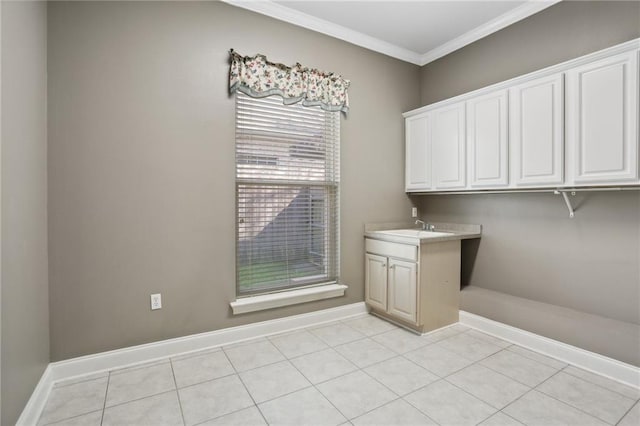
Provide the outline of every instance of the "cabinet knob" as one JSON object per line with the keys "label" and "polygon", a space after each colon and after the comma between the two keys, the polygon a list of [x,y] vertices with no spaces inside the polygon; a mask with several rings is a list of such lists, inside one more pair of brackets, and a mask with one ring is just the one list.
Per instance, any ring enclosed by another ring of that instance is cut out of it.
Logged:
{"label": "cabinet knob", "polygon": [[395,265],[390,265],[390,269],[394,269],[395,267]]}
{"label": "cabinet knob", "polygon": [[386,267],[387,266],[385,262],[384,264],[383,262],[382,267]]}

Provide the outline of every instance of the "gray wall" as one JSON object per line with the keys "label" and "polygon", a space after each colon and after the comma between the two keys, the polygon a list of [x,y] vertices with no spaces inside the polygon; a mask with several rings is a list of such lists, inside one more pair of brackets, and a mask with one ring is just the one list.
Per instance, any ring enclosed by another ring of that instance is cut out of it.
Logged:
{"label": "gray wall", "polygon": [[[363,301],[363,223],[406,219],[411,203],[403,193],[403,124],[400,113],[419,106],[419,68],[328,37],[218,2],[68,2],[49,3],[49,227],[52,360],[56,360],[346,304]],[[346,297],[233,317],[228,304],[235,298],[235,271],[234,100],[228,96],[228,51],[231,47],[243,54],[265,53],[272,60],[292,64],[296,62],[340,73],[351,80],[351,112],[342,121],[341,249],[342,281],[349,286]],[[163,293],[163,310],[149,312],[149,294]]]}
{"label": "gray wall", "polygon": [[[483,224],[483,236],[478,247],[468,247],[466,275],[469,284],[523,298],[555,305],[636,325],[640,323],[640,195],[637,190],[621,193],[581,193],[572,200],[577,207],[576,218],[570,219],[561,197],[550,194],[514,194],[411,197],[428,220],[479,223]],[[562,2],[544,11],[425,66],[421,69],[422,105],[428,104],[632,39],[640,36],[640,2]],[[570,342],[620,359],[622,343],[614,329],[608,335],[592,336],[592,341]],[[565,341],[565,337],[557,335],[553,327],[537,328],[535,317],[530,323],[517,325]],[[495,310],[496,319],[515,325],[515,318]],[[626,354],[625,361],[640,364],[640,352]],[[576,325],[586,329],[590,324],[584,323]],[[606,346],[596,339],[608,339]]]}
{"label": "gray wall", "polygon": [[640,1],[563,1],[511,26],[477,41],[421,68],[421,105],[426,105],[549,66],[605,48],[640,36]]}
{"label": "gray wall", "polygon": [[47,262],[47,170],[46,49],[47,45],[46,22],[47,11],[45,2],[12,2],[2,1],[2,27],[2,162],[1,166],[2,222],[2,251],[1,365],[2,425],[14,424],[49,361],[49,328]]}

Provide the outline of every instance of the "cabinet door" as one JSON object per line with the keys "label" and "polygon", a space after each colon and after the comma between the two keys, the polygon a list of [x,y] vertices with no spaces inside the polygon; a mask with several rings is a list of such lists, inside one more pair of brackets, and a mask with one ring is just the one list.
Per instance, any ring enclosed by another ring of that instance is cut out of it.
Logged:
{"label": "cabinet door", "polygon": [[432,136],[435,189],[443,189],[464,188],[466,184],[465,131],[465,103],[456,104],[440,108],[432,111]]}
{"label": "cabinet door", "polygon": [[365,269],[365,299],[366,303],[373,307],[386,311],[387,307],[387,258],[382,256],[373,255],[367,253],[365,259],[366,266]]}
{"label": "cabinet door", "polygon": [[388,284],[389,294],[388,313],[404,320],[415,323],[417,319],[416,315],[417,311],[417,267],[416,263],[397,260],[393,259],[389,259],[389,279]]}
{"label": "cabinet door", "polygon": [[533,185],[540,186],[549,185],[553,186],[562,184],[564,180],[564,135],[563,76],[562,73],[526,82],[510,89],[510,142],[512,154],[511,158],[514,186],[522,186]]}
{"label": "cabinet door", "polygon": [[469,154],[468,158],[470,177],[470,186],[476,188],[506,187],[509,183],[508,174],[508,131],[507,90],[499,90],[467,101],[467,143]]}
{"label": "cabinet door", "polygon": [[634,183],[638,178],[638,51],[633,51],[597,61],[569,70],[567,74],[567,129],[569,161],[571,166],[571,180],[576,183],[593,184],[609,184],[617,182]]}
{"label": "cabinet door", "polygon": [[427,190],[431,189],[432,185],[431,150],[430,114],[423,115],[407,118],[405,122],[405,185],[406,191]]}

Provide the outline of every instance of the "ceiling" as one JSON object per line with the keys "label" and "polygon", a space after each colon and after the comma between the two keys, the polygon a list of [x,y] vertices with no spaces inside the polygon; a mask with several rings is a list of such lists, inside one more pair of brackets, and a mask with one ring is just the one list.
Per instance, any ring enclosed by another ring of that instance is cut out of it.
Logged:
{"label": "ceiling", "polygon": [[222,0],[230,4],[338,38],[383,54],[418,65],[423,65],[542,10],[558,2],[560,0],[504,0],[500,1],[478,0],[465,1],[451,0],[401,0],[397,1],[363,0],[281,0],[277,1],[261,0]]}

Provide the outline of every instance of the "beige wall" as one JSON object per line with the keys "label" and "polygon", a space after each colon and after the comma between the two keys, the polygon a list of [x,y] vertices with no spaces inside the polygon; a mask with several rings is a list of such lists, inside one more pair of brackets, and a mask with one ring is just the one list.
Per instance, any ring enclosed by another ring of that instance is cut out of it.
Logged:
{"label": "beige wall", "polygon": [[[555,305],[636,325],[636,336],[640,335],[640,247],[640,194],[637,190],[622,193],[580,193],[571,200],[577,207],[575,219],[570,219],[561,197],[550,194],[516,194],[437,196],[416,196],[411,199],[420,206],[421,215],[428,220],[479,223],[483,224],[483,237],[478,247],[467,247],[468,259],[474,265],[466,267],[469,284],[523,298]],[[423,67],[421,71],[422,105],[431,103],[635,38],[640,37],[640,2],[562,2],[542,12]],[[568,342],[640,365],[640,352],[621,354],[626,346],[623,335],[612,329],[586,339]],[[529,317],[528,322],[516,321],[515,315],[488,306],[479,313],[493,315],[496,319],[565,341],[569,340],[554,327],[537,324],[544,318]],[[576,324],[581,335],[591,326],[586,321]]]}
{"label": "beige wall", "polygon": [[[419,68],[301,28],[217,2],[89,2],[49,3],[49,227],[52,360],[56,360],[346,304],[363,301],[363,223],[406,219],[411,204],[403,192],[403,124],[400,113],[419,106]],[[233,317],[228,304],[235,298],[234,101],[228,94],[228,51],[231,47],[243,54],[265,53],[272,60],[292,64],[296,62],[340,73],[351,80],[351,112],[342,120],[341,255],[342,281],[349,286],[346,297]],[[163,310],[149,312],[149,294],[158,292],[163,294]]]}
{"label": "beige wall", "polygon": [[13,425],[17,419],[49,361],[49,323],[47,267],[47,217],[46,48],[46,2],[12,2],[2,1],[2,13],[2,160],[1,168],[2,220],[2,250],[1,365],[2,425]]}

